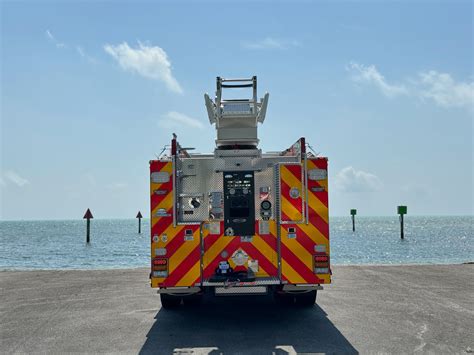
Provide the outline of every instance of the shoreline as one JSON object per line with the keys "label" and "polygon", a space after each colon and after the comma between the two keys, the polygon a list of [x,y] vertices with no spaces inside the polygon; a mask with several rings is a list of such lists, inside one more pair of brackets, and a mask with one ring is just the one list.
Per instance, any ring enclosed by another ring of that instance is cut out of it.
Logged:
{"label": "shoreline", "polygon": [[[23,272],[46,271],[98,271],[121,270],[138,270],[142,269],[149,270],[149,266],[133,266],[123,267],[120,266],[116,267],[94,268],[7,268],[9,267],[4,268],[0,267],[0,273],[7,272]],[[411,267],[416,266],[449,266],[466,265],[470,265],[474,264],[474,261],[453,262],[449,261],[445,263],[390,263],[392,264],[386,263],[349,264],[332,264],[331,267],[400,267],[407,266]]]}

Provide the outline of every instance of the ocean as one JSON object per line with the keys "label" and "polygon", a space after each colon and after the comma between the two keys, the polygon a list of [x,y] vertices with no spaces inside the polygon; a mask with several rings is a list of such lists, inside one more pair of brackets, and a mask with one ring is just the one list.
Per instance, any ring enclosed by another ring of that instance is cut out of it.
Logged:
{"label": "ocean", "polygon": [[[149,219],[142,220],[142,234],[137,233],[137,219],[92,219],[91,224],[91,242],[88,246],[85,241],[86,222],[82,220],[14,221],[0,221],[0,270],[27,269],[106,269],[148,267],[150,246],[149,229]],[[352,232],[351,217],[334,217],[330,219],[331,264],[442,264],[470,262],[474,261],[474,216],[425,217],[407,215],[405,219],[405,239],[401,241],[398,217],[356,217],[356,232]]]}

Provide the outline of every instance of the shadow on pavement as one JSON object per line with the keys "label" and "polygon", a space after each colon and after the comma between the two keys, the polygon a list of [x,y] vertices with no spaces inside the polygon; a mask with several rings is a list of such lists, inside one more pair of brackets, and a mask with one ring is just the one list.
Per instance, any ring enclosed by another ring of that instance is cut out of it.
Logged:
{"label": "shadow on pavement", "polygon": [[212,354],[253,353],[257,354],[318,353],[357,353],[357,351],[339,331],[327,317],[326,313],[317,305],[311,308],[299,308],[295,307],[283,308],[276,305],[270,297],[261,297],[257,298],[235,297],[212,298],[207,300],[200,306],[196,308],[182,307],[175,310],[168,310],[160,309],[155,318],[155,322],[147,335],[147,339],[140,352],[142,354],[156,353],[161,354]]}

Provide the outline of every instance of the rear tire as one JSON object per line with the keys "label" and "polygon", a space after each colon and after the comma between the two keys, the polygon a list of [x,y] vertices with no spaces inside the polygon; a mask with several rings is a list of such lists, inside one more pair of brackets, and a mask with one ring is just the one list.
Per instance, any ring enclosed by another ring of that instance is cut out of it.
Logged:
{"label": "rear tire", "polygon": [[296,295],[295,296],[297,305],[299,305],[303,307],[311,307],[315,305],[317,294],[317,290],[313,290],[313,291],[306,292]]}
{"label": "rear tire", "polygon": [[183,301],[184,305],[192,307],[196,307],[200,305],[202,303],[203,295],[201,294],[194,294],[196,295],[191,295],[183,297]]}
{"label": "rear tire", "polygon": [[173,309],[178,308],[181,302],[181,297],[167,294],[160,294],[161,304],[162,304],[162,308],[167,309]]}
{"label": "rear tire", "polygon": [[286,293],[279,292],[275,291],[274,294],[274,298],[276,303],[280,306],[289,306],[293,304],[294,304],[294,295]]}

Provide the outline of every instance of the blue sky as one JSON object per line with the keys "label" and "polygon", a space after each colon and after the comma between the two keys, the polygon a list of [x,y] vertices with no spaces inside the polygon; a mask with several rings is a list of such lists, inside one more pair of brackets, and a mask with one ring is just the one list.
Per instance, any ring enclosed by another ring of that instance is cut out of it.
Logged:
{"label": "blue sky", "polygon": [[215,129],[209,125],[203,99],[203,92],[214,93],[216,77],[247,77],[258,75],[260,95],[271,92],[266,121],[259,130],[261,148],[267,151],[284,150],[301,136],[330,161],[330,211],[332,215],[347,215],[350,208],[357,208],[360,215],[394,215],[398,204],[407,204],[410,215],[473,214],[473,13],[472,2],[397,2],[381,3],[371,2],[292,2],[220,3],[216,2],[104,3],[1,2],[1,219],[49,219],[80,218],[88,206],[97,218],[133,218],[139,209],[148,217],[148,163],[176,131],[183,146],[195,146],[201,152],[213,151]]}

